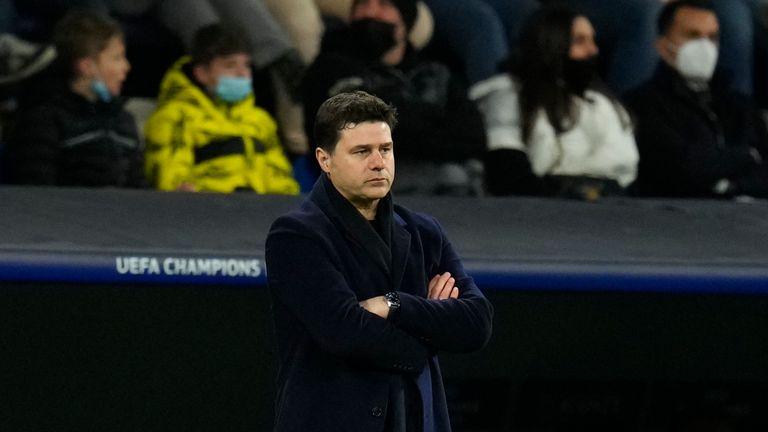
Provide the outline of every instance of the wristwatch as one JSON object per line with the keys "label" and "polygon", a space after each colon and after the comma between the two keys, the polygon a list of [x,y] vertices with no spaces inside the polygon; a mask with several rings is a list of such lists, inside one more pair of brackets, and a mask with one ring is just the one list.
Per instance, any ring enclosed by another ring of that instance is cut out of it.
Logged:
{"label": "wristwatch", "polygon": [[394,311],[400,308],[400,299],[399,295],[396,291],[392,291],[385,294],[384,297],[390,312]]}

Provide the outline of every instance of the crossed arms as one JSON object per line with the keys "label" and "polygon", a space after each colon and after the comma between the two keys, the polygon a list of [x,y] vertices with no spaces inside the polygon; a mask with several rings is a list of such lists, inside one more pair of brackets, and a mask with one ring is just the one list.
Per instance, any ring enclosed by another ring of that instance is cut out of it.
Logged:
{"label": "crossed arms", "polygon": [[492,307],[465,272],[458,257],[441,232],[442,243],[434,248],[436,269],[437,275],[430,280],[423,296],[400,291],[401,307],[394,316],[389,317],[387,303],[379,296],[360,301],[342,272],[330,241],[325,245],[315,236],[292,229],[278,229],[273,231],[267,240],[266,254],[270,287],[275,303],[287,310],[322,350],[344,357],[358,359],[367,364],[400,371],[419,371],[427,358],[439,350],[459,352],[473,351],[486,345],[491,332]]}

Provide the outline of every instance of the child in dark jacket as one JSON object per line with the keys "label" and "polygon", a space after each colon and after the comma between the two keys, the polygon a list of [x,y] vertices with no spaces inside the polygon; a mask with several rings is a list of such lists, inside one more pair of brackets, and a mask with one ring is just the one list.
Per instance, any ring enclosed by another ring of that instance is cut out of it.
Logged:
{"label": "child in dark jacket", "polygon": [[123,34],[118,24],[108,17],[91,12],[77,11],[66,15],[57,25],[54,35],[54,43],[58,52],[58,62],[64,82],[57,90],[39,104],[21,112],[9,140],[7,159],[8,178],[12,183],[25,184],[94,187],[143,187],[145,183],[143,176],[142,146],[133,117],[125,110],[119,97],[122,85],[130,68],[125,52]]}

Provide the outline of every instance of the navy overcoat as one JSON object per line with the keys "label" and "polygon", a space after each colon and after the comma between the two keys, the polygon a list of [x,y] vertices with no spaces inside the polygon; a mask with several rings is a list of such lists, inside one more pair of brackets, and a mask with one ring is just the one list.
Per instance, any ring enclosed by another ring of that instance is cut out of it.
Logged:
{"label": "navy overcoat", "polygon": [[[436,219],[392,204],[391,195],[379,202],[377,218],[389,219],[389,229],[381,236],[339,192],[325,176],[321,175],[308,198],[299,208],[277,219],[272,225],[266,243],[266,259],[269,288],[272,296],[279,355],[275,431],[384,431],[392,380],[415,379],[427,366],[431,377],[433,423],[437,432],[451,431],[437,355],[438,351],[469,352],[482,348],[491,336],[493,308],[464,270],[460,260]],[[460,292],[459,299],[431,300],[426,298],[428,281],[435,275],[448,271],[455,279]],[[399,291],[401,308],[385,319],[363,309],[358,302],[390,291]]]}

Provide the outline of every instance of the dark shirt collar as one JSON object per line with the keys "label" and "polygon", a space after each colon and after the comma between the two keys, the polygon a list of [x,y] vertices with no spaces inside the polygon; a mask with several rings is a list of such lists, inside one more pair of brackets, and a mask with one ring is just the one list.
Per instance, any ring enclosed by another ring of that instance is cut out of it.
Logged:
{"label": "dark shirt collar", "polygon": [[382,198],[378,204],[375,223],[379,226],[378,230],[369,222],[362,215],[354,205],[341,195],[325,174],[321,174],[310,195],[310,200],[316,203],[333,222],[339,228],[354,242],[360,245],[387,274],[391,273],[392,256],[391,247],[394,214],[391,193]]}

